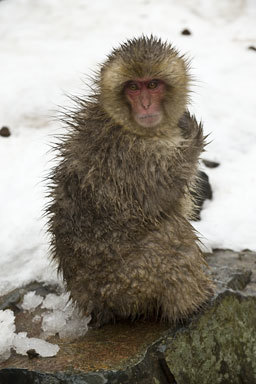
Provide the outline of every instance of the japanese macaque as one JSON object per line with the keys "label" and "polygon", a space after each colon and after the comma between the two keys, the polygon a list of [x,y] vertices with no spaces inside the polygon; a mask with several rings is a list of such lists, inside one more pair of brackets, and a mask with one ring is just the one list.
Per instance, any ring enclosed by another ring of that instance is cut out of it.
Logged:
{"label": "japanese macaque", "polygon": [[52,254],[65,281],[72,298],[85,315],[91,315],[91,325],[98,326],[123,318],[135,319],[139,317],[162,319],[172,323],[187,317],[203,305],[212,296],[213,286],[205,271],[205,262],[198,244],[198,239],[189,220],[193,212],[193,189],[197,182],[199,157],[204,147],[203,127],[187,111],[189,78],[187,61],[170,45],[154,37],[143,37],[126,42],[112,52],[102,67],[94,86],[94,92],[87,100],[79,99],[77,110],[67,115],[65,119],[71,131],[58,146],[61,162],[52,170],[50,192],[51,202],[47,208],[49,219],[49,230],[52,236]]}

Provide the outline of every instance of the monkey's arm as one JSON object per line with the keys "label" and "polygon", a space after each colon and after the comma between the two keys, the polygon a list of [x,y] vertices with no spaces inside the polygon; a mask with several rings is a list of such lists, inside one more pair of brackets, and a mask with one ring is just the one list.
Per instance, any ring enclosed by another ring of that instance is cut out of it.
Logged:
{"label": "monkey's arm", "polygon": [[181,130],[182,135],[182,139],[180,143],[173,151],[171,160],[169,164],[169,174],[173,181],[173,185],[177,184],[178,189],[182,185],[186,185],[194,178],[198,171],[198,163],[199,157],[204,148],[205,144],[204,139],[202,125],[197,123],[196,119],[186,112],[180,120],[178,125]]}
{"label": "monkey's arm", "polygon": [[64,165],[56,167],[54,171],[54,177],[57,182],[51,186],[51,193],[52,201],[47,208],[47,212],[50,217],[49,222],[49,230],[52,234],[51,245],[53,258],[59,262],[59,271],[64,272],[64,278],[67,278],[67,276],[71,270],[72,259],[74,239],[78,239],[80,237],[81,227],[80,201],[81,199],[78,186],[79,182],[77,175],[68,173]]}
{"label": "monkey's arm", "polygon": [[198,123],[195,117],[190,115],[190,114],[187,110],[179,121],[178,125],[181,130],[182,135],[185,140],[182,143],[182,153],[189,162],[197,162],[198,159],[201,153],[204,149],[205,143],[205,138],[203,134],[203,128],[201,123]]}

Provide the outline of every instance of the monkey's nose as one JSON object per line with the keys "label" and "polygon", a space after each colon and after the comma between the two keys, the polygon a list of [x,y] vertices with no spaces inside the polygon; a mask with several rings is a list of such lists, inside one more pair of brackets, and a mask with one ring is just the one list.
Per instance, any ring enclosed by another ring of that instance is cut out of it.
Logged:
{"label": "monkey's nose", "polygon": [[149,108],[151,104],[151,99],[149,95],[145,91],[141,93],[141,95],[140,99],[141,105],[145,110],[149,109]]}
{"label": "monkey's nose", "polygon": [[145,110],[149,109],[150,105],[149,103],[147,104],[143,104],[143,107]]}

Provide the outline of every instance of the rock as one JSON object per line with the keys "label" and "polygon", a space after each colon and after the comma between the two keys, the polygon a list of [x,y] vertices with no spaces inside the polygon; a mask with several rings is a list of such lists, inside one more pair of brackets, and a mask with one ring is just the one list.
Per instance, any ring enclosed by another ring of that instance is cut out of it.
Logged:
{"label": "rock", "polygon": [[37,353],[35,349],[31,349],[27,351],[27,356],[28,354],[29,359],[31,359],[39,357],[39,353]]}
{"label": "rock", "polygon": [[188,35],[186,36],[190,35],[191,35],[191,34],[190,30],[186,29],[183,29],[181,32],[182,35]]}
{"label": "rock", "polygon": [[211,274],[216,283],[217,289],[217,293],[223,292],[225,289],[242,290],[245,295],[251,295],[256,296],[256,252],[252,252],[248,250],[240,252],[236,252],[229,250],[215,249],[214,252],[206,255],[207,261],[211,269]]}
{"label": "rock", "polygon": [[256,339],[256,297],[246,297],[238,293],[227,291],[217,297],[212,305],[205,313],[194,321],[185,329],[181,329],[176,333],[175,338],[169,336],[164,343],[166,348],[165,357],[168,365],[178,384],[218,383],[229,384],[252,383],[256,383],[256,363],[255,359]]}
{"label": "rock", "polygon": [[227,287],[232,289],[235,290],[242,290],[249,284],[251,279],[252,271],[248,270],[237,270],[237,272],[233,274],[227,284]]}
{"label": "rock", "polygon": [[10,130],[8,127],[4,126],[0,129],[0,136],[5,137],[9,137],[11,135]]}
{"label": "rock", "polygon": [[219,162],[211,161],[206,159],[202,159],[202,161],[206,167],[211,168],[215,168],[219,166],[220,164]]}
{"label": "rock", "polygon": [[[176,384],[232,384],[256,384],[256,262],[256,252],[247,251],[239,252],[216,249],[213,253],[205,255],[210,267],[210,272],[216,283],[216,294],[209,304],[187,321],[174,327],[163,324],[140,320],[133,323],[125,321],[96,330],[90,329],[86,335],[76,340],[62,339],[51,337],[48,341],[58,343],[60,350],[56,357],[48,358],[39,357],[30,359],[13,353],[8,360],[0,364],[0,384],[18,383],[59,384]],[[20,311],[16,316],[18,332],[36,326],[31,332],[40,334],[40,324],[33,325],[29,317]]]}
{"label": "rock", "polygon": [[53,293],[58,292],[59,294],[59,287],[56,285],[49,285],[36,282],[33,282],[24,287],[16,289],[9,293],[1,297],[0,298],[0,310],[10,309],[14,311],[15,314],[21,310],[21,303],[25,294],[29,292],[37,292],[35,293],[44,297],[49,293]]}

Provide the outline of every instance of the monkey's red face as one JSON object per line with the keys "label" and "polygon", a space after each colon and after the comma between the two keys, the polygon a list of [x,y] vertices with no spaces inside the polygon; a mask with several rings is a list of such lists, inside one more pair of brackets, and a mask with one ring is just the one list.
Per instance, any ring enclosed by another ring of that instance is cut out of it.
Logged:
{"label": "monkey's red face", "polygon": [[160,123],[163,116],[162,101],[164,97],[166,87],[164,82],[160,80],[156,79],[149,79],[147,80],[141,79],[138,80],[130,81],[125,85],[124,91],[127,98],[131,106],[133,116],[136,122],[140,125],[144,127],[153,127]]}

